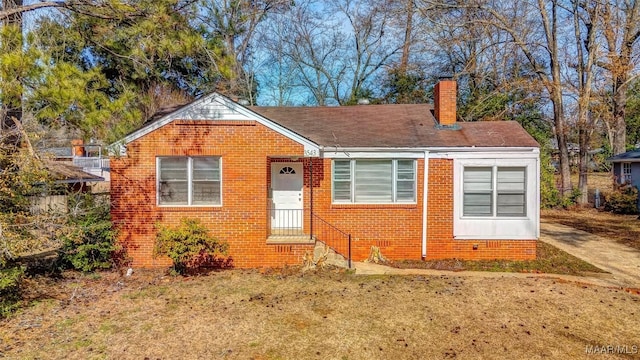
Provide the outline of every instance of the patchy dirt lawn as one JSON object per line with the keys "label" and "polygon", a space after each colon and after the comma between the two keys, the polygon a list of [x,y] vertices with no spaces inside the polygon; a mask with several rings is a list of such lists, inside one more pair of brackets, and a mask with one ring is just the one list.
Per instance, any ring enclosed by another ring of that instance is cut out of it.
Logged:
{"label": "patchy dirt lawn", "polygon": [[438,277],[368,277],[335,271],[301,274],[295,270],[266,274],[253,271],[230,270],[193,278],[173,278],[150,272],[137,272],[130,279],[113,272],[91,277],[70,273],[61,280],[31,280],[29,295],[36,303],[0,323],[0,355],[13,359],[275,359],[412,359],[435,358],[490,358],[495,359],[576,358],[585,357],[587,347],[609,345],[626,349],[627,354],[612,356],[623,358],[638,357],[637,348],[640,344],[640,296],[613,289],[558,282],[552,279],[462,278],[454,275]]}
{"label": "patchy dirt lawn", "polygon": [[475,271],[509,272],[542,273],[583,276],[590,273],[604,273],[605,271],[553,246],[542,241],[537,241],[536,260],[513,261],[515,260],[461,260],[453,259],[420,261],[416,260],[396,261],[389,265],[399,268],[415,268],[460,271],[464,270]]}

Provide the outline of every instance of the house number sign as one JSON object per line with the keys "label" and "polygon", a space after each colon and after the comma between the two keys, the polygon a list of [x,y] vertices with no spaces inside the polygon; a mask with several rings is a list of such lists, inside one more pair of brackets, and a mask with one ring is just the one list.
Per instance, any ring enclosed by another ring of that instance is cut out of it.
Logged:
{"label": "house number sign", "polygon": [[304,156],[307,157],[317,157],[318,155],[318,150],[316,149],[305,149],[304,152]]}

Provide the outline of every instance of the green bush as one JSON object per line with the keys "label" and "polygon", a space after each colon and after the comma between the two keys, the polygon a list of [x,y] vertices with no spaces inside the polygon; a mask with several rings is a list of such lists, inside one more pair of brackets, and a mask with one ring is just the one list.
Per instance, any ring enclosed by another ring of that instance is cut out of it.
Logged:
{"label": "green bush", "polygon": [[578,203],[578,200],[582,194],[582,193],[578,187],[574,187],[569,194],[564,196],[561,200],[561,206],[566,209],[567,208],[574,206]]}
{"label": "green bush", "polygon": [[73,199],[70,204],[71,211],[68,217],[67,225],[60,235],[62,242],[62,247],[60,251],[60,268],[70,268],[86,272],[111,268],[116,260],[113,255],[118,253],[119,248],[116,244],[116,233],[112,226],[110,215],[110,206],[107,197],[91,194],[84,194]]}
{"label": "green bush", "polygon": [[24,274],[24,268],[18,266],[0,269],[0,319],[7,316],[19,307],[21,285]]}
{"label": "green bush", "polygon": [[154,250],[154,256],[167,256],[174,262],[173,269],[177,274],[185,274],[188,269],[196,268],[207,262],[212,262],[217,256],[226,255],[228,247],[228,243],[220,241],[209,234],[209,230],[196,219],[182,219],[180,225],[174,228],[157,224],[157,231],[156,244]]}
{"label": "green bush", "polygon": [[556,186],[555,175],[555,169],[551,163],[551,158],[550,153],[547,147],[543,146],[540,153],[540,186],[541,208],[554,208],[560,206],[562,202],[560,194]]}
{"label": "green bush", "polygon": [[638,214],[638,189],[634,186],[625,184],[617,186],[615,190],[604,195],[604,210],[618,214]]}

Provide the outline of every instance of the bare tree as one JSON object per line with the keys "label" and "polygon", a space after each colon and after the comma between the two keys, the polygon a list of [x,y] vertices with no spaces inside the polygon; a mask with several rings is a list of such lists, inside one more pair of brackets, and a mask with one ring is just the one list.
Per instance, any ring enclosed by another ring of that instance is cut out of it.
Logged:
{"label": "bare tree", "polygon": [[340,29],[339,25],[332,21],[332,14],[315,12],[310,3],[299,3],[289,15],[288,21],[289,25],[283,38],[284,44],[284,55],[291,60],[296,72],[297,83],[301,89],[305,89],[311,97],[308,102],[320,105],[327,105],[331,99],[338,100],[340,91],[339,85],[343,82],[347,72],[345,50],[346,36]]}
{"label": "bare tree", "polygon": [[402,48],[406,47],[407,41],[400,43],[390,35],[394,30],[389,23],[393,18],[391,2],[387,1],[375,1],[377,2],[354,0],[335,0],[333,4],[348,20],[352,30],[350,34],[351,38],[349,62],[350,78],[351,83],[342,99],[338,100],[342,104],[356,102],[358,97],[364,96],[367,81],[380,69],[385,65],[389,64],[391,60]]}
{"label": "bare tree", "polygon": [[278,106],[285,106],[297,103],[294,93],[296,86],[296,76],[295,65],[289,56],[287,56],[287,43],[286,39],[289,35],[291,26],[289,22],[289,16],[286,14],[275,14],[267,21],[263,22],[258,30],[259,34],[256,38],[258,44],[260,44],[260,52],[256,52],[257,64],[259,70],[260,96],[262,101],[266,101],[266,103]]}
{"label": "bare tree", "polygon": [[601,18],[599,14],[601,7],[597,1],[590,1],[572,0],[572,11],[576,50],[575,66],[577,75],[577,82],[576,87],[578,98],[577,102],[578,110],[577,118],[579,145],[579,188],[581,195],[579,202],[585,205],[588,201],[588,189],[587,185],[588,175],[590,140],[594,125],[591,115],[591,109],[592,87],[594,74],[593,69],[598,53],[598,45],[596,38]]}
{"label": "bare tree", "polygon": [[299,1],[289,14],[289,25],[283,39],[285,43],[285,55],[295,64],[299,88],[310,94],[313,102],[319,105],[336,104],[354,104],[358,97],[368,95],[369,86],[376,74],[396,56],[403,45],[394,34],[390,22],[393,15],[390,1],[378,0],[373,2],[357,0],[333,0],[327,2],[320,8],[312,1]]}
{"label": "bare tree", "polygon": [[199,19],[203,26],[215,36],[219,36],[222,40],[225,48],[232,61],[232,73],[227,88],[221,90],[232,96],[240,96],[246,99],[254,106],[256,100],[255,95],[256,91],[255,76],[252,72],[247,71],[248,64],[251,60],[252,54],[251,49],[258,26],[268,14],[287,10],[291,5],[291,0],[263,0],[259,1],[245,0],[203,0],[200,12]]}
{"label": "bare tree", "polygon": [[[534,0],[507,2],[500,2],[485,0],[463,1],[437,1],[423,0],[424,13],[433,9],[455,10],[460,9],[476,14],[470,20],[493,32],[500,32],[505,34],[509,43],[514,44],[523,57],[534,75],[547,92],[553,109],[553,116],[554,129],[558,146],[560,171],[560,190],[563,195],[568,194],[572,188],[570,173],[570,166],[567,139],[568,132],[564,109],[562,62],[560,50],[560,40],[562,36],[559,30],[561,18],[559,12],[564,10],[562,0]],[[494,46],[502,46],[505,44],[495,43]]]}
{"label": "bare tree", "polygon": [[413,0],[405,0],[405,12],[406,18],[405,25],[404,38],[402,48],[402,53],[399,67],[401,71],[406,73],[409,63],[409,59],[410,51],[412,43],[413,21],[415,9],[415,4]]}
{"label": "bare tree", "polygon": [[[460,110],[458,116],[466,121],[471,121],[502,118],[510,109],[505,106],[509,103],[515,104],[518,99],[513,95],[524,87],[530,90],[537,91],[529,79],[522,79],[530,74],[529,68],[510,38],[504,31],[497,31],[486,23],[493,21],[492,16],[474,7],[462,7],[422,8],[422,13],[430,19],[424,32],[429,32],[429,42],[436,45],[430,67],[434,76],[454,75],[458,81],[460,100]],[[495,107],[505,105],[500,111]]]}
{"label": "bare tree", "polygon": [[607,0],[603,2],[602,20],[604,28],[604,37],[607,53],[606,60],[598,61],[598,65],[609,71],[610,76],[612,96],[612,116],[608,125],[610,132],[609,136],[613,153],[618,154],[626,151],[626,123],[627,91],[630,84],[637,75],[632,75],[635,66],[633,56],[640,37],[640,2],[625,0]]}

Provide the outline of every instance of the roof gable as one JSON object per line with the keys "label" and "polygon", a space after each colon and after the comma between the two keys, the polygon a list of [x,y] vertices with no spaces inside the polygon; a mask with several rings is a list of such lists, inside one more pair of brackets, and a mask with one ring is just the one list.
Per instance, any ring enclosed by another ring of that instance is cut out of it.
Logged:
{"label": "roof gable", "polygon": [[257,113],[247,108],[240,105],[228,98],[217,93],[212,93],[197,100],[178,108],[147,123],[141,128],[128,135],[124,138],[111,146],[112,150],[122,155],[126,154],[126,144],[146,135],[176,120],[230,121],[255,121],[303,145],[305,150],[305,155],[315,156],[319,156],[319,149],[318,145],[308,139],[281,125],[268,119]]}

